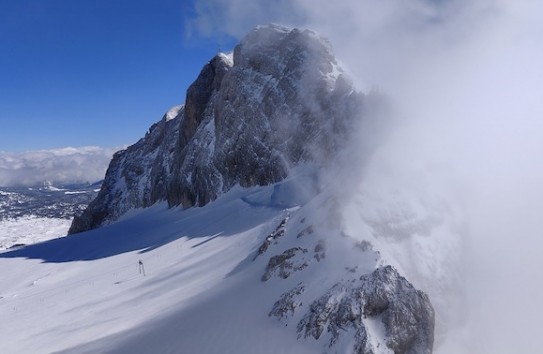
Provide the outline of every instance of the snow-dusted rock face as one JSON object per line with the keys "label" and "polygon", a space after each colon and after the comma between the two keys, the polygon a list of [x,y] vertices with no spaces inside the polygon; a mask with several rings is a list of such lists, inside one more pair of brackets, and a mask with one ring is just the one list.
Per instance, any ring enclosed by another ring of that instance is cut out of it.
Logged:
{"label": "snow-dusted rock face", "polygon": [[308,312],[298,325],[298,331],[302,336],[318,339],[326,331],[332,334],[329,343],[331,348],[346,330],[354,330],[355,344],[353,348],[354,353],[374,354],[374,343],[368,333],[367,327],[371,325],[371,321],[380,320],[384,328],[385,345],[396,354],[423,354],[432,352],[434,324],[434,311],[426,294],[417,290],[391,266],[387,266],[378,268],[370,274],[363,275],[358,279],[354,279],[337,283],[317,300],[312,303]]}
{"label": "snow-dusted rock face", "polygon": [[165,199],[170,206],[181,205],[185,207],[205,205],[238,183],[243,186],[264,185],[279,181],[286,177],[289,168],[303,161],[325,163],[341,144],[354,123],[361,115],[364,97],[361,93],[356,92],[339,67],[326,40],[307,30],[289,29],[274,25],[256,27],[235,48],[233,54],[219,54],[208,63],[188,90],[185,105],[176,107],[166,114],[162,120],[152,126],[144,138],[128,148],[115,154],[108,169],[102,190],[85,212],[74,220],[70,233],[88,230],[116,220],[131,208],[148,206]]}
{"label": "snow-dusted rock face", "polygon": [[[276,288],[285,289],[272,306],[268,315],[296,332],[299,340],[315,341],[321,344],[324,352],[358,353],[369,354],[385,353],[404,354],[432,354],[434,339],[435,313],[429,298],[425,293],[417,289],[390,264],[388,259],[375,249],[371,242],[366,240],[363,233],[348,235],[340,224],[334,224],[337,218],[332,212],[336,207],[333,199],[325,196],[327,192],[323,192],[299,211],[281,221],[273,232],[265,238],[253,261],[266,264],[261,280]],[[314,207],[321,212],[309,211]]]}

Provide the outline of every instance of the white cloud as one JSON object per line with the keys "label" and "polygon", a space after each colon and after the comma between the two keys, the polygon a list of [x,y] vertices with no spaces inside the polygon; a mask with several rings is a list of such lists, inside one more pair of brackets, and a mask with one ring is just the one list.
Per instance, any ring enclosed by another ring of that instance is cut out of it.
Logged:
{"label": "white cloud", "polygon": [[57,184],[88,182],[92,183],[103,179],[108,165],[116,148],[91,147],[69,147],[58,149],[22,152],[18,153],[6,152],[0,152],[0,186],[33,186],[49,182]]}
{"label": "white cloud", "polygon": [[448,195],[451,201],[465,209],[469,231],[463,256],[467,265],[462,289],[467,295],[467,303],[451,311],[462,312],[467,321],[463,331],[449,332],[447,345],[441,347],[441,353],[495,353],[532,352],[540,347],[538,332],[543,311],[543,286],[540,281],[543,259],[537,252],[543,249],[543,219],[540,215],[543,208],[543,102],[543,3],[538,0],[511,1],[507,0],[338,0],[294,0],[287,3],[280,2],[268,14],[269,2],[264,0],[246,1],[207,0],[194,23],[207,20],[207,33],[220,32],[239,37],[257,22],[266,23],[271,21],[310,28],[329,38],[338,56],[362,87],[376,86],[393,97],[401,114],[378,155],[388,167],[390,188],[411,188],[411,194],[421,191]]}

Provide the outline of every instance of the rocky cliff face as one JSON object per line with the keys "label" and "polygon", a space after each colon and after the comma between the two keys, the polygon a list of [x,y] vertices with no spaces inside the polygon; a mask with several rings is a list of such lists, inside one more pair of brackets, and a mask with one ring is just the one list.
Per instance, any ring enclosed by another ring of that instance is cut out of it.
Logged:
{"label": "rocky cliff face", "polygon": [[185,207],[205,205],[238,183],[242,186],[266,185],[283,179],[287,175],[289,168],[301,162],[325,163],[344,141],[345,135],[361,115],[364,104],[364,96],[354,90],[338,65],[326,40],[307,30],[289,29],[273,25],[258,27],[248,34],[235,48],[232,54],[219,54],[208,63],[188,90],[184,106],[176,107],[166,114],[162,120],[151,127],[145,137],[125,150],[116,153],[110,165],[101,191],[85,212],[74,220],[69,233],[85,231],[116,220],[131,208],[145,207],[164,200],[171,206],[181,205]]}
{"label": "rocky cliff face", "polygon": [[[384,344],[396,354],[424,354],[432,352],[434,324],[434,311],[426,294],[417,290],[391,266],[386,266],[378,268],[370,274],[363,275],[359,278],[337,283],[323,295],[311,304],[308,312],[298,324],[298,331],[301,336],[319,339],[325,330],[330,333],[329,346],[333,346],[337,343],[344,331],[354,330],[355,344],[352,349],[354,353],[374,354],[376,350],[375,342],[369,333],[373,322],[381,323],[384,329],[385,339]],[[284,303],[282,298],[275,306]]]}

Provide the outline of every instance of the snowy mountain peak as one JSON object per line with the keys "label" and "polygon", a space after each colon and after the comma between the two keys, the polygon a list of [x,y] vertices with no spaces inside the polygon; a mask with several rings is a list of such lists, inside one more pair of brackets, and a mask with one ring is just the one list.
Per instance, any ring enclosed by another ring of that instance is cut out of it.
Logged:
{"label": "snowy mountain peak", "polygon": [[131,208],[146,207],[164,199],[171,206],[181,205],[185,207],[205,205],[238,184],[242,186],[266,185],[284,179],[293,166],[309,162],[319,165],[327,164],[342,145],[346,136],[362,115],[364,96],[356,92],[337,64],[328,42],[309,30],[293,29],[274,25],[256,27],[236,46],[232,54],[219,53],[204,66],[198,77],[187,91],[185,105],[169,111],[161,121],[152,126],[144,138],[125,150],[116,154],[109,167],[102,189],[97,198],[81,216],[76,217],[69,232],[73,233],[88,230],[115,221]]}

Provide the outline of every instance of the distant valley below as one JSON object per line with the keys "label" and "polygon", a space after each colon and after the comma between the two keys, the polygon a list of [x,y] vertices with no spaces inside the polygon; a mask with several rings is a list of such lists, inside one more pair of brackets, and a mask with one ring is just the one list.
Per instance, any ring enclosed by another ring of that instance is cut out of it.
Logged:
{"label": "distant valley below", "polygon": [[54,238],[65,236],[75,214],[81,213],[96,196],[101,186],[101,182],[91,184],[75,184],[58,186],[48,185],[29,187],[0,187],[0,250],[43,241]]}

